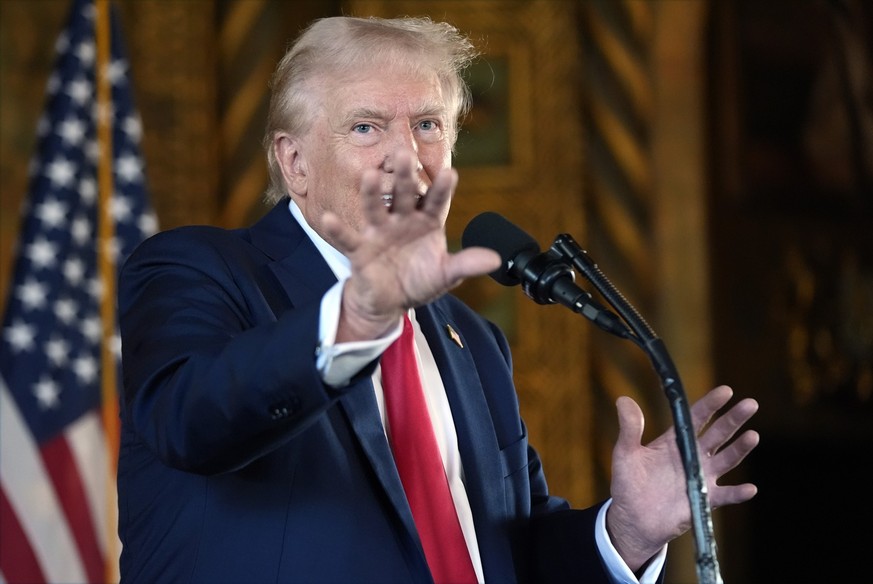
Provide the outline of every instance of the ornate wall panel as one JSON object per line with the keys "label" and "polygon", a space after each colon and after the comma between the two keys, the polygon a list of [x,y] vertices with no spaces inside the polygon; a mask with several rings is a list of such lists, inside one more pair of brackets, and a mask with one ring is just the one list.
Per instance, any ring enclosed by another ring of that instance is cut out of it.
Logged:
{"label": "ornate wall panel", "polygon": [[[580,1],[580,26],[584,40],[586,69],[582,89],[588,163],[584,179],[587,186],[585,204],[590,211],[588,249],[605,273],[647,320],[654,316],[656,279],[651,133],[654,105],[654,90],[651,57],[655,8],[648,2]],[[648,411],[664,411],[657,381],[645,356],[638,348],[628,343],[598,335],[592,354],[592,383],[601,430],[597,435],[597,475],[601,490],[608,487],[613,440],[617,427],[614,402],[621,395],[630,395]],[[663,431],[663,414],[646,425],[649,433]]]}
{"label": "ornate wall panel", "polygon": [[275,67],[290,42],[305,25],[315,18],[339,14],[339,0],[300,0],[293,2],[270,0],[216,0],[217,66],[218,82],[216,136],[219,164],[217,170],[219,180],[217,196],[218,207],[214,223],[226,227],[236,227],[249,224],[267,211],[262,196],[269,181],[265,155],[261,145],[269,101],[269,81]]}
{"label": "ornate wall panel", "polygon": [[143,148],[152,200],[159,218],[161,229],[183,224],[208,222],[213,218],[217,183],[215,108],[216,86],[216,44],[214,4],[213,0],[192,0],[185,2],[169,2],[158,0],[139,0],[115,3],[121,12],[125,36],[129,49],[133,82],[144,127]]}

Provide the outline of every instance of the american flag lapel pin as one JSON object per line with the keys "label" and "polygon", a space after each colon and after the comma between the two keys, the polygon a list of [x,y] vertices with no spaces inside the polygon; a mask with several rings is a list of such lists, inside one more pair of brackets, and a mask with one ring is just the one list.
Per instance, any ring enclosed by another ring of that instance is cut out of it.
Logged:
{"label": "american flag lapel pin", "polygon": [[445,326],[445,329],[448,336],[459,348],[464,348],[464,346],[460,336],[457,332],[448,322]]}

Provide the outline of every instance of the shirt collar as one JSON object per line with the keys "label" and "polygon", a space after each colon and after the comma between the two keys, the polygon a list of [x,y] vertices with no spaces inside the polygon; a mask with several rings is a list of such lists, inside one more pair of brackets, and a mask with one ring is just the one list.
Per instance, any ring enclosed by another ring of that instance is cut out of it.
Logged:
{"label": "shirt collar", "polygon": [[326,241],[307,223],[302,212],[293,200],[289,198],[289,209],[292,215],[302,227],[304,231],[313,243],[336,277],[340,281],[347,279],[351,273],[350,262],[344,255]]}

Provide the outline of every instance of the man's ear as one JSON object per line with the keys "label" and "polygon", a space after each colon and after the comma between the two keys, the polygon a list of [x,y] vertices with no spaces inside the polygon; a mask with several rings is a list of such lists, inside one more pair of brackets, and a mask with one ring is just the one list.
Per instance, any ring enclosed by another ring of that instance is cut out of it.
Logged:
{"label": "man's ear", "polygon": [[308,188],[307,181],[308,176],[306,162],[303,156],[299,140],[283,133],[278,133],[273,142],[274,153],[283,176],[284,181],[289,193],[301,196],[305,196]]}

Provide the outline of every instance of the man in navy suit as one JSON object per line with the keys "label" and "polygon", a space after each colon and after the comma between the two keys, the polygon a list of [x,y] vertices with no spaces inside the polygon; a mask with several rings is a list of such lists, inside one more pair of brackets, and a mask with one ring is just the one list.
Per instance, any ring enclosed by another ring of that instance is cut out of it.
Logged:
{"label": "man in navy suit", "polygon": [[[465,278],[494,272],[501,262],[493,251],[474,248],[449,254],[443,227],[458,179],[450,161],[459,117],[467,107],[467,93],[459,74],[475,54],[472,45],[451,26],[422,19],[328,19],[314,22],[291,48],[276,69],[265,141],[272,181],[268,196],[276,206],[252,228],[233,230],[191,226],[161,233],[144,243],[122,269],[119,293],[124,380],[118,486],[123,582],[246,582],[429,583],[434,581],[393,457],[379,357],[399,336],[404,315],[411,317],[427,405],[466,548],[477,582],[654,582],[662,578],[667,543],[690,527],[684,474],[671,432],[642,446],[643,414],[629,397],[617,401],[621,429],[614,453],[611,499],[590,509],[576,510],[549,494],[539,458],[528,444],[513,385],[509,348],[501,332],[447,292]],[[754,485],[717,486],[716,480],[743,460],[759,440],[753,430],[737,433],[758,407],[752,399],[742,400],[717,417],[733,392],[721,386],[700,399],[692,409],[712,505],[740,504],[755,495]]]}

